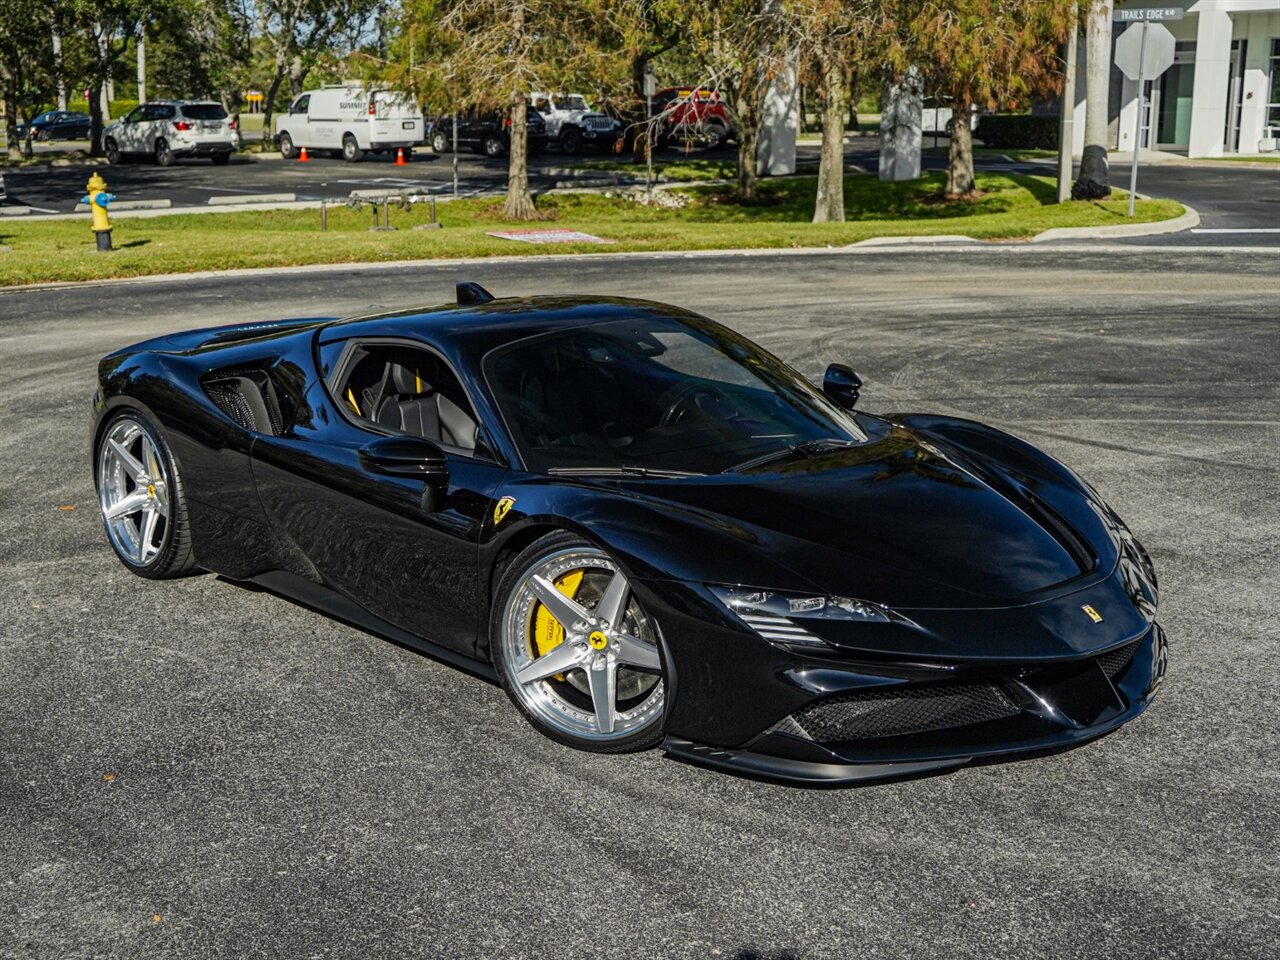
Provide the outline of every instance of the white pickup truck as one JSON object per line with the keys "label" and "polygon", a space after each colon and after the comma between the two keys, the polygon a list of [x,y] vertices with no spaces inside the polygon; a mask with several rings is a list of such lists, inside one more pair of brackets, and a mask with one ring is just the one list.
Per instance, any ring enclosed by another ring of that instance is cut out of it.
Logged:
{"label": "white pickup truck", "polygon": [[530,103],[544,119],[548,140],[557,143],[564,154],[574,155],[589,147],[607,151],[612,150],[621,133],[622,127],[621,121],[590,109],[584,95],[572,93],[555,93],[535,91],[530,94]]}

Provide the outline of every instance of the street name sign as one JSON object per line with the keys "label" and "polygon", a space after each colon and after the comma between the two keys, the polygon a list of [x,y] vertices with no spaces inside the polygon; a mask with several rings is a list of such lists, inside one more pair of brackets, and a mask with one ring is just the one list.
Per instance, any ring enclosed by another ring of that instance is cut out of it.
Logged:
{"label": "street name sign", "polygon": [[1152,22],[1181,21],[1184,16],[1184,10],[1179,7],[1167,7],[1127,8],[1118,8],[1113,10],[1112,21],[1117,22]]}

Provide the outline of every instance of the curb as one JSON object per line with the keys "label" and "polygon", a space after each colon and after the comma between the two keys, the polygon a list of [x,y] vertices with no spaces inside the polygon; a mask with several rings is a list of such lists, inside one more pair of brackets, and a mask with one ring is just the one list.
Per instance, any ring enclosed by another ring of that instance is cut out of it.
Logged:
{"label": "curb", "polygon": [[955,243],[978,244],[984,242],[968,236],[939,234],[928,236],[895,236],[873,237],[847,245],[842,249],[849,249],[865,247],[885,247],[909,244],[944,244]]}
{"label": "curb", "polygon": [[1184,212],[1181,216],[1168,220],[1144,223],[1094,227],[1068,227],[1050,228],[1030,238],[1031,244],[1057,240],[1102,239],[1151,236],[1181,232],[1196,226],[1202,221],[1199,214],[1193,207],[1183,204]]}

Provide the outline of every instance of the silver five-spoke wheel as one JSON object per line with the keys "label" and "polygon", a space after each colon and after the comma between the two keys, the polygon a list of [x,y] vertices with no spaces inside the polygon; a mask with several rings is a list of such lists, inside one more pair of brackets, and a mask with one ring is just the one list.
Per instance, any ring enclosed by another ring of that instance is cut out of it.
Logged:
{"label": "silver five-spoke wheel", "polygon": [[656,741],[665,699],[656,623],[643,611],[625,576],[603,550],[562,535],[519,557],[504,581],[507,587],[497,628],[498,662],[507,690],[538,727],[558,740],[588,749],[617,750],[644,747]]}
{"label": "silver five-spoke wheel", "polygon": [[138,565],[145,565],[158,553],[164,541],[166,520],[169,515],[168,478],[160,461],[155,445],[142,425],[132,418],[122,417],[112,426],[100,447],[98,461],[98,491],[102,513],[113,545],[125,558]]}

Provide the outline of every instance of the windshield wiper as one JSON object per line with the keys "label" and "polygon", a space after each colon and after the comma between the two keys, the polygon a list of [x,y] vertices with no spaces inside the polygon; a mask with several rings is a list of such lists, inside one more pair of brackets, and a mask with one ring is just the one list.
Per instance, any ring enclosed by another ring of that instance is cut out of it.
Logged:
{"label": "windshield wiper", "polygon": [[589,477],[602,476],[619,476],[669,478],[698,477],[707,475],[700,472],[682,471],[653,468],[636,465],[621,465],[610,467],[551,467],[547,472],[552,475]]}
{"label": "windshield wiper", "polygon": [[798,457],[811,457],[857,445],[857,441],[826,438],[799,442],[752,458],[729,467],[720,472],[727,474],[746,470],[777,461],[786,460]]}

